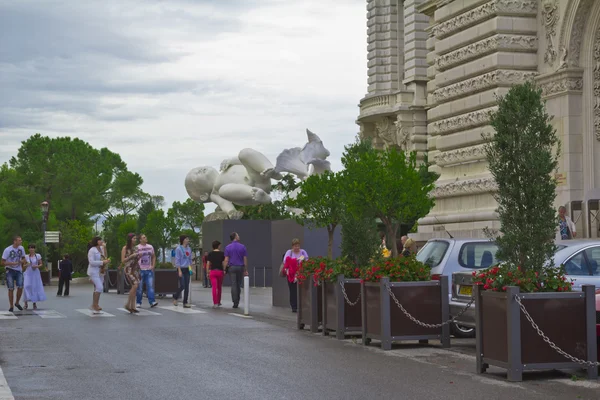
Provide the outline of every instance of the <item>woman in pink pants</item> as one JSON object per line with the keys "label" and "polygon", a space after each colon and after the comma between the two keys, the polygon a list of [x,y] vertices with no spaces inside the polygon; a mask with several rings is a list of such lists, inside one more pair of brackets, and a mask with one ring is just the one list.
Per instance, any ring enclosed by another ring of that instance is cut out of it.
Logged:
{"label": "woman in pink pants", "polygon": [[221,306],[222,285],[224,276],[224,268],[223,263],[225,258],[224,254],[220,249],[221,242],[213,240],[212,245],[213,250],[207,255],[207,270],[210,271],[210,279],[212,287],[213,307],[214,308]]}

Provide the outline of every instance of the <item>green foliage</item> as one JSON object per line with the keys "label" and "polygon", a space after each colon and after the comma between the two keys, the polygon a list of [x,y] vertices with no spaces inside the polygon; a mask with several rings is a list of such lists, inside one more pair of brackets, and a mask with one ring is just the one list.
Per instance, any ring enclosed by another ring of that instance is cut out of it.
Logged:
{"label": "green foliage", "polygon": [[344,211],[342,196],[343,191],[342,178],[341,174],[329,171],[322,174],[309,176],[300,186],[300,191],[295,199],[288,199],[287,203],[289,206],[303,210],[303,214],[295,218],[297,222],[312,228],[327,228],[328,234],[328,257],[332,258],[333,237],[336,227],[340,224]]}
{"label": "green foliage", "polygon": [[171,210],[173,210],[171,214],[177,227],[182,230],[187,229],[197,233],[200,229],[204,218],[204,204],[195,202],[195,201],[189,198],[182,203],[177,201],[173,202]]}
{"label": "green foliage", "polygon": [[173,264],[170,262],[159,262],[161,263],[157,263],[156,269],[173,269],[175,268]]}
{"label": "green foliage", "polygon": [[244,213],[242,219],[249,220],[283,220],[291,218],[291,214],[286,209],[283,201],[274,201],[271,203],[258,205],[237,207],[238,210]]}
{"label": "green foliage", "polygon": [[355,218],[346,213],[342,219],[342,224],[341,228],[342,238],[341,246],[342,256],[346,257],[353,264],[358,267],[362,267],[368,264],[371,259],[379,252],[380,243],[377,224],[374,218],[367,217]]}
{"label": "green foliage", "polygon": [[563,267],[557,268],[558,267],[545,268],[541,271],[527,270],[519,267],[515,269],[513,264],[505,263],[498,266],[487,269],[483,271],[473,271],[473,284],[480,285],[486,290],[505,292],[508,286],[516,286],[520,288],[521,292],[559,292],[572,291],[573,281],[567,281]]}
{"label": "green foliage", "polygon": [[87,265],[87,245],[93,235],[92,229],[90,225],[78,220],[66,220],[58,223],[58,227],[61,233],[61,250],[62,254],[70,254],[74,271],[82,271]]}
{"label": "green foliage", "polygon": [[151,197],[140,188],[144,181],[139,174],[124,170],[116,172],[115,178],[109,190],[106,194],[106,199],[107,203],[110,207],[108,211],[108,215],[115,213],[122,214],[126,220],[130,214],[136,210],[146,201]]}
{"label": "green foliage", "polygon": [[363,270],[362,279],[366,282],[379,282],[382,277],[388,277],[391,282],[431,281],[431,267],[419,261],[413,256],[406,257],[402,256],[397,258],[381,259],[373,263],[370,267]]}
{"label": "green foliage", "polygon": [[137,232],[143,233],[147,222],[148,215],[157,209],[154,204],[150,199],[142,204],[138,210],[137,227]]}
{"label": "green foliage", "polygon": [[387,237],[394,257],[398,255],[396,236],[399,226],[403,223],[413,224],[417,219],[423,217],[430,211],[434,204],[433,199],[429,197],[429,193],[433,188],[433,177],[423,176],[414,152],[409,154],[393,149],[381,151],[374,149],[369,141],[360,140],[350,146],[346,146],[342,161],[345,168],[343,172],[345,191],[345,201],[348,213],[355,218],[379,218],[386,227]]}
{"label": "green foliage", "polygon": [[485,149],[490,171],[499,187],[495,197],[497,203],[502,235],[496,238],[499,248],[498,257],[512,265],[541,272],[545,262],[551,260],[555,250],[554,239],[557,220],[554,205],[556,193],[556,182],[552,175],[557,170],[560,147],[556,132],[550,123],[551,118],[546,112],[540,89],[530,82],[513,86],[505,97],[499,99],[499,109],[491,115],[491,125],[496,131],[495,135],[485,137],[486,141]]}
{"label": "green foliage", "polygon": [[177,227],[172,218],[168,218],[163,210],[154,210],[148,216],[145,228],[145,233],[150,243],[152,243],[156,248],[161,250],[163,262],[165,261],[165,254],[166,250],[173,242],[177,241],[176,234],[177,236]]}

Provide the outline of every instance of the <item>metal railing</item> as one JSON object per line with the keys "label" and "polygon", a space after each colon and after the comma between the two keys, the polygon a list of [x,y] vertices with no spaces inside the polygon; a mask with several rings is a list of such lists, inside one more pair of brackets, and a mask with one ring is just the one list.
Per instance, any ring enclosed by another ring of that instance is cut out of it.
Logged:
{"label": "metal railing", "polygon": [[253,273],[252,277],[253,281],[253,288],[256,288],[256,281],[257,273],[256,275],[257,270],[263,270],[263,281],[262,279],[263,284],[263,288],[266,288],[267,286],[266,284],[267,270],[272,270],[272,267],[255,267],[257,266],[253,267]]}

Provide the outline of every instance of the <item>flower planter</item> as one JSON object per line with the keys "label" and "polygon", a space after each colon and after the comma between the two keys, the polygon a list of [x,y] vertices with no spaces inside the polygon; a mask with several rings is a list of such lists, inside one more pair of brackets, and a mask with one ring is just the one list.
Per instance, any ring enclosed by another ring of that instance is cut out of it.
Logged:
{"label": "flower planter", "polygon": [[113,289],[118,291],[119,287],[119,270],[115,269],[107,269],[104,275],[104,284],[103,291],[106,293]]}
{"label": "flower planter", "polygon": [[50,272],[48,271],[40,271],[42,282],[43,286],[52,284],[51,283]]}
{"label": "flower planter", "polygon": [[176,294],[178,290],[179,284],[178,269],[154,269],[154,284],[155,294],[160,296]]}
{"label": "flower planter", "polygon": [[[516,300],[517,295],[533,320],[550,340],[567,353],[579,359],[593,362],[597,362],[596,324],[594,290],[594,286],[584,285],[583,292],[520,293],[519,287],[508,287],[506,292],[498,292],[484,291],[480,286],[474,285],[474,295],[476,300],[477,364],[477,373],[484,373],[491,364],[507,370],[508,381],[521,381],[523,371],[536,370],[580,368],[580,364],[570,361],[548,345],[527,319]],[[595,380],[598,376],[597,367],[587,367],[588,377]]]}
{"label": "flower planter", "polygon": [[304,329],[305,325],[310,325],[310,331],[314,333],[318,331],[319,326],[322,322],[322,303],[323,295],[320,287],[314,285],[313,278],[311,274],[303,283],[299,283],[297,292],[298,300],[297,325],[298,329]]}
{"label": "flower planter", "polygon": [[131,287],[131,286],[123,270],[119,268],[118,277],[118,282],[117,293],[120,294],[126,294],[130,291]]}
{"label": "flower planter", "polygon": [[382,350],[391,350],[392,342],[408,340],[419,340],[440,339],[443,348],[450,347],[450,328],[448,323],[438,328],[431,328],[420,326],[408,318],[394,302],[386,287],[389,283],[392,292],[408,313],[418,320],[428,324],[439,324],[449,320],[448,278],[443,275],[439,281],[399,282],[389,282],[389,278],[382,278],[379,283],[373,283],[367,282],[362,285],[362,326],[363,344],[368,345],[372,339],[380,340]]}
{"label": "flower planter", "polygon": [[[361,294],[361,286],[360,279],[345,279],[343,275],[339,275],[336,283],[325,282],[322,286],[322,299],[323,335],[327,336],[332,331],[336,331],[336,338],[342,340],[348,332],[362,332],[362,321],[361,304],[359,297]],[[342,283],[350,302],[358,302],[353,306],[347,303],[342,292]]]}

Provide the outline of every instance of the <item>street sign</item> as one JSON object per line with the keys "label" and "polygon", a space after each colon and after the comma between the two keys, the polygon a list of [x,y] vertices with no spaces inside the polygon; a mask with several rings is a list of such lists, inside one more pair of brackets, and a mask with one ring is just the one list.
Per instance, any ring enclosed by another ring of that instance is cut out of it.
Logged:
{"label": "street sign", "polygon": [[60,241],[60,232],[58,231],[46,231],[44,241],[45,239],[45,243],[59,243]]}

